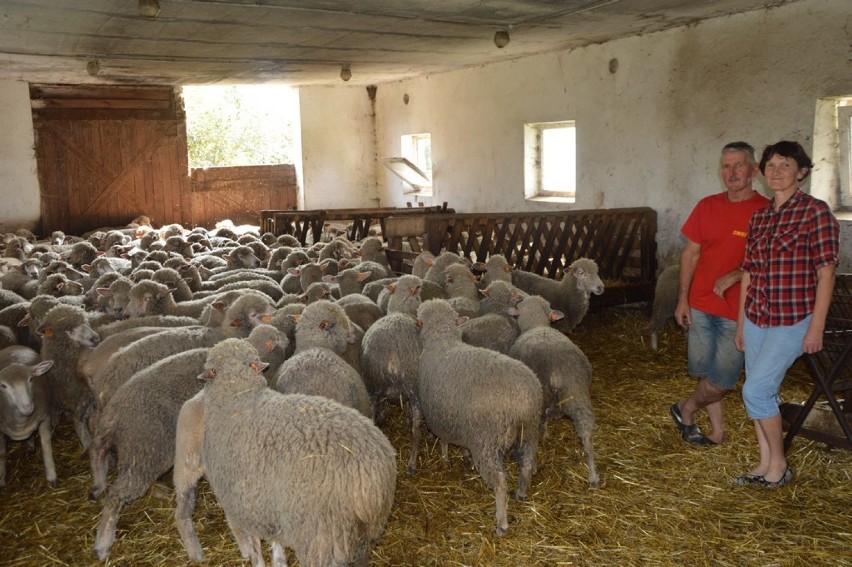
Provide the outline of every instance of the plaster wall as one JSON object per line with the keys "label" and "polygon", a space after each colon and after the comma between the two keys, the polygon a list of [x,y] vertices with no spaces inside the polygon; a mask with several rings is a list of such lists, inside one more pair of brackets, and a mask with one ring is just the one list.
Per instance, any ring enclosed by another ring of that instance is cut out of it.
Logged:
{"label": "plaster wall", "polygon": [[[458,211],[531,211],[648,206],[658,211],[658,242],[660,257],[679,252],[683,242],[678,230],[699,198],[723,189],[717,170],[719,153],[725,142],[744,139],[759,149],[781,139],[795,139],[811,151],[817,98],[852,94],[852,67],[848,55],[850,16],[847,0],[805,0],[784,6],[724,17],[669,31],[617,40],[576,50],[541,55],[379,86],[376,101],[376,145],[378,158],[400,155],[400,135],[430,131],[432,137],[434,197],[420,199],[429,205],[445,202]],[[577,127],[578,195],[575,204],[526,202],[523,192],[523,123],[575,119]],[[381,166],[376,171],[376,192],[382,206],[402,206],[413,198],[403,194],[402,182]],[[852,221],[843,221],[842,271],[852,271]],[[350,142],[341,137],[323,141],[328,154],[311,168],[334,167],[335,148],[347,149]],[[341,199],[363,191],[344,185],[337,189]],[[308,104],[315,89],[302,89]],[[615,73],[609,71],[613,58],[619,63]],[[306,192],[313,192],[306,170]],[[329,195],[326,201],[337,202],[339,197]],[[511,43],[504,49],[511,58]],[[357,184],[370,184],[356,176]],[[371,201],[358,206],[375,206]]]}
{"label": "plaster wall", "polygon": [[4,80],[0,80],[0,123],[2,130],[0,137],[0,232],[9,232],[21,227],[36,231],[39,224],[40,212],[40,196],[34,145],[34,133],[31,115],[28,84],[24,82]]}
{"label": "plaster wall", "polygon": [[376,197],[376,138],[373,106],[364,86],[341,86],[337,87],[316,87],[300,90],[302,149],[303,200],[305,209],[330,208],[355,208],[380,206]]}

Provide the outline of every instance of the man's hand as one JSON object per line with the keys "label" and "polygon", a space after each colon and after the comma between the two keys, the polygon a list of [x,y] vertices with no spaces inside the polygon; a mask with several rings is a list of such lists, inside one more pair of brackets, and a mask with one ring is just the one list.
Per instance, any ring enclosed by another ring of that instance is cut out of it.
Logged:
{"label": "man's hand", "polygon": [[680,300],[675,311],[675,318],[677,322],[684,330],[688,330],[688,329],[692,322],[690,308],[687,301],[683,300]]}
{"label": "man's hand", "polygon": [[717,296],[723,299],[726,291],[732,286],[741,281],[742,273],[739,269],[730,272],[719,277],[714,284],[713,291]]}

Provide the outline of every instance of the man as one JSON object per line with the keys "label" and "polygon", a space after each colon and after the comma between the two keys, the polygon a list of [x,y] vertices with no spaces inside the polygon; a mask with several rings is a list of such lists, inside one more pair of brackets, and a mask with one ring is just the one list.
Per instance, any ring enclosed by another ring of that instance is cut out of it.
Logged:
{"label": "man", "polygon": [[[726,441],[722,401],[725,395],[736,386],[743,364],[743,355],[735,346],[736,323],[742,273],[739,268],[743,258],[749,221],[754,212],[768,203],[768,199],[754,190],[752,185],[758,171],[753,147],[743,141],[726,144],[722,151],[720,173],[726,191],[703,198],[695,207],[681,230],[687,241],[680,260],[679,294],[675,317],[679,325],[688,331],[688,374],[699,379],[697,386],[690,396],[672,405],[669,411],[685,442],[697,445],[717,445]],[[705,407],[712,427],[712,432],[705,436],[696,424],[695,413]]]}

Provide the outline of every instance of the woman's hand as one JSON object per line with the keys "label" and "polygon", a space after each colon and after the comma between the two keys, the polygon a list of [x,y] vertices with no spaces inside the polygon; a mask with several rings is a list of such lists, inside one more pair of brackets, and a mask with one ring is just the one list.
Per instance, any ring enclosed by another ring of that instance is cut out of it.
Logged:
{"label": "woman's hand", "polygon": [[823,349],[823,329],[815,328],[812,324],[807,330],[803,342],[803,353],[812,354],[819,352]]}

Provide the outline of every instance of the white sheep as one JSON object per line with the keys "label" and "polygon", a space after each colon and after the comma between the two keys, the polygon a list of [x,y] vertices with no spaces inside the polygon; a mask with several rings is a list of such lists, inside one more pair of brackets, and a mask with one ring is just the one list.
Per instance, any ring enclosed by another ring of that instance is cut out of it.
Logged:
{"label": "white sheep", "polygon": [[503,462],[504,456],[513,452],[520,468],[516,498],[525,498],[533,474],[542,421],[542,389],[536,376],[526,365],[505,355],[463,343],[458,323],[460,319],[450,305],[441,299],[423,302],[418,311],[423,349],[420,359],[417,382],[417,402],[414,406],[412,448],[408,466],[409,473],[415,472],[421,414],[430,431],[439,438],[445,455],[447,444],[458,445],[468,450],[476,468],[488,486],[495,491],[497,535],[503,535],[508,530],[506,473]]}
{"label": "white sheep", "polygon": [[59,305],[49,310],[37,330],[42,337],[41,360],[53,360],[54,364],[48,371],[46,376],[50,392],[50,408],[51,422],[57,425],[61,416],[68,415],[72,421],[83,448],[87,449],[91,437],[86,424],[87,415],[94,400],[93,393],[77,368],[78,358],[82,349],[97,347],[101,337],[88,326],[85,313],[81,308],[68,305]]}
{"label": "white sheep", "polygon": [[678,301],[678,297],[680,281],[680,263],[666,267],[657,278],[649,328],[651,346],[654,351],[658,350],[658,333],[663,330],[669,321],[673,320]]}
{"label": "white sheep", "polygon": [[529,295],[539,295],[548,301],[552,308],[564,313],[565,317],[556,323],[555,328],[563,332],[569,332],[577,326],[588,311],[590,293],[601,295],[604,291],[604,285],[598,273],[598,266],[593,260],[586,258],[581,258],[571,263],[560,281],[553,280],[539,275],[521,270],[514,270],[512,274],[513,284]]}
{"label": "white sheep", "polygon": [[52,359],[38,363],[29,364],[23,363],[13,363],[0,370],[0,487],[5,486],[6,480],[6,439],[7,435],[12,441],[22,441],[30,438],[34,432],[38,430],[47,482],[54,486],[57,478],[52,450],[49,410],[48,388],[45,380],[42,376],[54,365]]}
{"label": "white sheep", "polygon": [[296,316],[295,338],[296,346],[293,356],[282,363],[275,375],[273,382],[275,390],[287,394],[295,393],[323,396],[355,409],[372,418],[372,408],[367,390],[359,373],[342,358],[349,342],[354,340],[351,323],[341,307],[328,301],[320,301],[306,306],[300,315]]}
{"label": "white sheep", "polygon": [[560,312],[552,310],[546,300],[539,296],[531,296],[522,300],[517,306],[518,322],[522,332],[508,354],[529,366],[540,380],[544,395],[543,408],[545,417],[558,417],[564,414],[572,419],[575,430],[580,438],[587,458],[589,484],[594,488],[600,484],[594,461],[593,437],[595,422],[595,417],[591,402],[590,387],[592,375],[592,366],[585,354],[565,335],[549,326],[552,322],[562,317]]}
{"label": "white sheep", "polygon": [[[204,375],[209,381],[205,388],[201,464],[207,479],[224,512],[242,554],[256,565],[265,565],[260,548],[261,539],[272,543],[274,564],[285,565],[283,547],[292,547],[300,563],[305,566],[366,564],[372,544],[381,534],[392,507],[396,478],[395,450],[381,431],[357,411],[319,396],[283,395],[268,389],[260,372],[263,366],[255,349],[243,341],[227,340],[213,348],[208,356]],[[189,489],[185,479],[176,482],[177,496],[176,517],[187,552],[200,554],[200,545],[190,520],[193,498],[183,495]],[[187,457],[176,454],[175,461],[185,461]]]}

